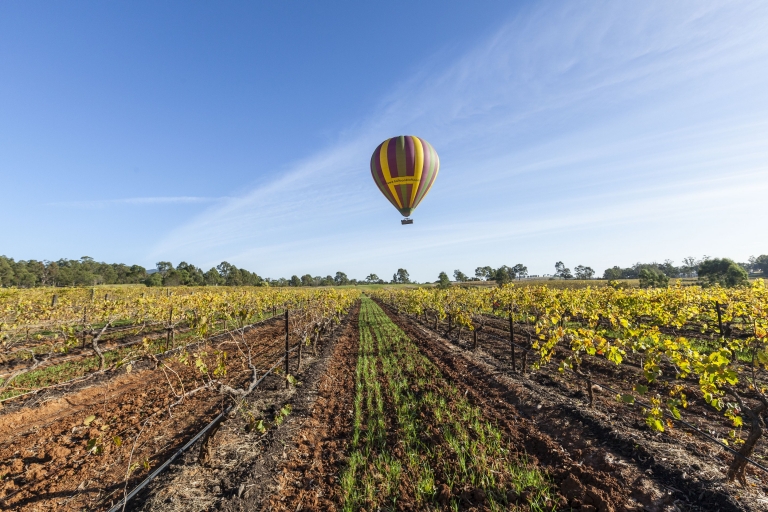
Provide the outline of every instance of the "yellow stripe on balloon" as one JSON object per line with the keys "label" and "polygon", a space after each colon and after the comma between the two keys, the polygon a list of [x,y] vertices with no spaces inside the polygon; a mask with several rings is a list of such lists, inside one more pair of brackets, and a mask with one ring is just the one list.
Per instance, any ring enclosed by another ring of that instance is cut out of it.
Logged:
{"label": "yellow stripe on balloon", "polygon": [[380,155],[380,162],[385,181],[397,203],[399,209],[403,207],[399,193],[395,190],[396,185],[392,182],[392,178],[388,163],[387,155],[388,151],[388,146],[392,139],[385,140],[381,146]]}
{"label": "yellow stripe on balloon", "polygon": [[409,206],[413,207],[417,194],[422,176],[424,159],[423,147],[419,138],[417,137],[410,137],[413,140],[415,152],[414,173],[414,178],[416,178],[416,182],[413,186],[409,203]]}

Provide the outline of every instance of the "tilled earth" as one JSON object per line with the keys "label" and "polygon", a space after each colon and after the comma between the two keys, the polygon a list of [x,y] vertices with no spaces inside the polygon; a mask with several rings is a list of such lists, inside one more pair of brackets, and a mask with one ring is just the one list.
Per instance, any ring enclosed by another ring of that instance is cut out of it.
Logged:
{"label": "tilled earth", "polygon": [[[559,496],[560,509],[586,512],[714,510],[766,510],[767,500],[758,484],[745,489],[724,482],[723,473],[729,458],[679,429],[656,435],[645,427],[639,412],[617,403],[611,394],[597,390],[595,408],[587,408],[586,395],[579,385],[546,372],[512,373],[509,366],[509,347],[500,324],[480,335],[480,350],[469,350],[472,343],[441,336],[442,330],[382,307],[439,370],[442,376],[485,413],[528,460],[547,474]],[[339,477],[347,466],[352,427],[355,370],[359,346],[356,306],[335,331],[323,337],[318,355],[305,354],[298,386],[285,390],[283,376],[269,375],[255,392],[243,399],[210,440],[210,457],[201,460],[199,442],[147,488],[125,509],[170,511],[205,510],[338,510],[343,502]],[[187,392],[203,383],[193,366],[165,360],[166,366],[134,371],[31,407],[4,411],[0,418],[0,473],[3,477],[0,508],[12,510],[106,510],[232,401],[206,387],[179,402],[180,382]],[[278,319],[246,333],[256,366],[263,372],[281,353],[285,333]],[[252,375],[240,358],[229,356],[226,383],[234,388],[247,385]],[[482,496],[467,489],[461,505],[464,510],[486,510]],[[417,507],[405,497],[395,508],[412,511]],[[616,375],[607,384],[618,386],[629,376]],[[749,471],[750,483],[760,482],[754,472]]]}
{"label": "tilled earth", "polygon": [[[508,324],[502,320],[492,319],[478,335],[478,350],[472,350],[472,338],[465,333],[460,341],[454,328],[451,336],[444,335],[447,327],[441,323],[435,331],[433,323],[400,316],[401,320],[409,324],[426,336],[441,340],[444,345],[480,367],[487,374],[495,374],[513,393],[509,399],[523,416],[530,418],[540,430],[557,439],[575,460],[591,459],[590,450],[596,446],[607,448],[610,458],[637,469],[657,482],[665,498],[660,501],[670,503],[680,510],[768,510],[768,480],[763,472],[749,465],[747,471],[748,487],[726,482],[725,474],[732,455],[694,433],[673,424],[663,433],[652,432],[646,425],[639,407],[631,407],[618,402],[614,394],[598,385],[594,386],[595,408],[589,408],[585,385],[569,375],[562,376],[556,370],[548,369],[524,374],[512,372]],[[593,357],[584,367],[593,374],[594,382],[624,392],[631,392],[631,385],[638,379],[639,367],[630,363],[618,366]],[[721,438],[726,438],[730,427],[726,419],[716,414],[697,395],[694,385],[688,385],[689,406],[682,414],[703,430]],[[516,343],[525,346],[527,341],[526,334],[516,325]],[[767,454],[764,444],[758,446],[754,456],[761,462]],[[522,355],[519,349],[516,355],[518,371],[522,365]],[[557,368],[556,361],[549,366]]]}
{"label": "tilled earth", "polygon": [[[438,367],[445,378],[465,393],[473,404],[481,408],[529,458],[531,462],[544,468],[556,485],[563,503],[573,510],[591,511],[646,510],[676,510],[673,497],[656,479],[646,474],[628,459],[603,446],[587,429],[575,427],[564,432],[556,429],[557,436],[550,435],[540,422],[528,413],[533,408],[540,420],[557,415],[557,403],[532,394],[484,363],[465,356],[462,352],[445,344],[442,340],[423,331],[416,325],[389,312],[390,316]],[[335,358],[321,384],[318,400],[308,424],[300,433],[299,448],[290,454],[279,481],[281,485],[267,510],[336,510],[340,505],[341,492],[338,478],[345,466],[344,448],[348,446],[350,433],[356,351],[352,345],[337,348],[339,359]],[[485,510],[482,497],[469,491],[463,502],[466,510]],[[397,504],[396,510],[414,510],[414,505],[405,499]]]}
{"label": "tilled earth", "polygon": [[[186,362],[177,357],[169,357],[146,369],[119,374],[94,386],[84,388],[30,408],[7,410],[0,417],[0,465],[0,508],[17,510],[96,510],[108,507],[145,476],[222,410],[227,399],[217,390],[221,382],[236,388],[249,383],[252,374],[244,354],[250,347],[253,364],[263,372],[283,353],[284,329],[279,320],[267,322],[248,331],[236,343],[231,339],[223,338],[209,346],[196,349],[206,351],[207,377],[196,363],[195,353],[189,354]],[[215,368],[217,351],[229,353]]]}
{"label": "tilled earth", "polygon": [[[197,449],[191,450],[155,481],[130,504],[129,510],[158,511],[166,512],[215,510],[236,511],[269,510],[269,498],[281,488],[279,479],[289,455],[299,450],[309,442],[303,433],[316,431],[312,416],[313,406],[335,410],[321,398],[323,391],[334,385],[327,380],[329,374],[335,374],[335,366],[345,350],[354,345],[356,339],[351,318],[356,318],[357,307],[353,309],[338,327],[321,339],[321,347],[317,356],[307,353],[303,358],[301,371],[294,373],[299,385],[285,389],[284,378],[272,374],[250,395],[243,400],[210,441],[211,457],[201,464]],[[322,467],[324,457],[316,457],[312,461]],[[263,429],[254,428],[260,421]]]}

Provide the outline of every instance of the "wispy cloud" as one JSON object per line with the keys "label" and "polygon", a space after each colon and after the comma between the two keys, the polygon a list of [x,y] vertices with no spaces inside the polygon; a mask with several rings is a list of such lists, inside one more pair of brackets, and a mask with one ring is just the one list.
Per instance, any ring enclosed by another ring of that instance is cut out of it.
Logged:
{"label": "wispy cloud", "polygon": [[47,203],[51,206],[57,206],[83,208],[102,208],[110,206],[129,205],[153,205],[176,204],[189,204],[212,203],[224,201],[232,198],[229,197],[209,197],[187,196],[161,196],[159,197],[139,197],[96,200],[72,201],[55,202]]}
{"label": "wispy cloud", "polygon": [[[210,207],[155,246],[151,256],[215,263],[224,259],[271,276],[302,272],[327,273],[335,269],[363,275],[373,270],[381,275],[405,264],[420,280],[433,277],[439,267],[524,262],[536,273],[548,271],[551,259],[571,256],[595,267],[637,258],[681,257],[694,249],[719,254],[726,249],[734,257],[768,240],[754,240],[749,219],[758,212],[768,192],[768,92],[763,85],[768,78],[768,7],[760,2],[659,4],[538,4],[523,11],[447,66],[439,61],[424,63],[424,71],[395,87],[363,121],[340,136],[340,143],[289,168],[278,180]],[[441,154],[441,172],[431,194],[416,213],[416,225],[401,228],[398,215],[373,187],[367,166],[371,150],[384,138],[402,133],[415,133],[429,140]],[[706,230],[726,229],[717,238],[703,236]],[[690,226],[709,224],[693,233]]]}

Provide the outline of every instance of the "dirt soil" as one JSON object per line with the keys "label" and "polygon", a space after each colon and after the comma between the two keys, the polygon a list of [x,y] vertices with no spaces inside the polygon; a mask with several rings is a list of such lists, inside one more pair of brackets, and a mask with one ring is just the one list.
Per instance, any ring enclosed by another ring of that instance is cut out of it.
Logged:
{"label": "dirt soil", "polygon": [[[211,441],[211,457],[205,465],[198,462],[199,447],[195,446],[132,502],[127,510],[158,511],[164,512],[213,510],[236,511],[268,510],[269,497],[280,489],[279,477],[288,459],[288,453],[300,450],[310,441],[303,434],[316,432],[316,426],[313,422],[313,410],[328,408],[324,396],[325,391],[339,388],[327,379],[350,346],[355,347],[356,336],[353,321],[358,314],[356,306],[335,330],[322,338],[318,356],[314,357],[309,353],[303,357],[302,371],[295,375],[301,385],[285,390],[283,377],[269,376],[262,385],[241,403],[239,408],[221,427]],[[291,411],[280,425],[275,425],[275,419],[288,406]],[[252,428],[259,419],[264,423],[265,431]],[[315,461],[322,465],[324,457],[316,457]]]}
{"label": "dirt soil", "polygon": [[[238,345],[226,339],[206,348],[208,373],[215,381],[205,378],[196,366],[194,353],[190,353],[186,365],[177,357],[164,359],[157,368],[137,369],[36,405],[5,412],[0,418],[0,508],[16,510],[97,510],[105,508],[122,496],[125,488],[130,489],[223,409],[228,398],[219,392],[220,382],[236,388],[245,385],[253,378],[242,351],[251,348],[253,364],[262,372],[281,356],[284,343],[284,329],[278,320],[248,331]],[[222,363],[226,375],[213,376],[216,362],[216,351],[228,351],[227,357]]]}
{"label": "dirt soil", "polygon": [[290,511],[305,510],[336,510],[341,498],[339,477],[346,465],[346,455],[352,429],[353,403],[355,388],[355,369],[359,345],[357,323],[359,311],[359,306],[354,309],[354,316],[336,346],[326,371],[319,382],[316,401],[310,415],[305,421],[295,440],[296,445],[277,477],[273,495],[260,510]]}
{"label": "dirt soil", "polygon": [[[539,465],[550,475],[568,508],[585,512],[634,511],[676,511],[675,497],[652,476],[646,474],[629,459],[605,447],[587,427],[574,422],[564,433],[557,428],[549,429],[541,422],[563,417],[556,401],[538,396],[502,375],[481,361],[477,361],[405,319],[389,312],[390,316],[420,347],[439,368],[445,378],[455,385],[504,430],[510,440],[527,454],[532,463]],[[356,333],[337,346],[337,352],[320,385],[320,393],[311,417],[298,436],[298,448],[288,453],[288,460],[277,480],[279,485],[266,510],[338,510],[341,499],[338,477],[346,465],[345,454],[351,432],[351,418],[357,339]],[[467,510],[484,510],[484,505],[472,501],[474,495],[469,492],[463,508]],[[413,510],[406,497],[397,504],[397,510]],[[549,434],[546,430],[557,431],[558,437]]]}
{"label": "dirt soil", "polygon": [[[646,425],[640,407],[631,407],[618,402],[614,394],[598,385],[594,386],[595,408],[589,408],[585,384],[568,375],[561,375],[556,371],[557,361],[540,371],[523,374],[511,371],[511,358],[508,323],[499,319],[492,319],[478,335],[478,350],[472,351],[472,338],[465,330],[462,341],[458,339],[458,331],[454,329],[450,337],[444,334],[448,327],[441,323],[435,331],[434,324],[399,315],[401,320],[445,345],[446,349],[460,353],[463,358],[494,374],[516,391],[517,400],[510,400],[522,414],[534,421],[539,428],[560,442],[575,460],[587,458],[585,446],[605,446],[611,458],[620,460],[652,478],[674,506],[681,510],[768,510],[768,480],[763,472],[751,466],[747,471],[749,484],[746,488],[724,481],[731,454],[683,428],[673,425],[663,433],[652,432]],[[638,381],[640,367],[630,363],[619,366],[592,357],[584,369],[591,372],[596,383],[624,392],[631,392],[631,383]],[[683,411],[683,417],[719,438],[725,438],[732,427],[696,395],[695,386],[688,385],[689,407]],[[515,343],[525,346],[528,338],[521,326],[516,325]],[[758,445],[755,455],[760,462],[766,454],[764,445]],[[522,366],[519,348],[516,357],[518,370]],[[665,388],[663,384],[657,387],[662,394]],[[555,360],[564,356],[558,353]]]}

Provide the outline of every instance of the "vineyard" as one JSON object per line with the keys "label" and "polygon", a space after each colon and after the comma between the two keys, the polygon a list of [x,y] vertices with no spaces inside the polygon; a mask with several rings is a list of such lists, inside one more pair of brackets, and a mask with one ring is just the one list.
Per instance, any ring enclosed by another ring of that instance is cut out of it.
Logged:
{"label": "vineyard", "polygon": [[768,291],[759,280],[747,288],[726,289],[673,286],[665,289],[565,288],[508,285],[496,288],[384,288],[361,293],[353,289],[100,287],[95,289],[0,290],[0,479],[0,508],[18,510],[410,510],[768,510],[768,448],[764,436],[768,381]]}

